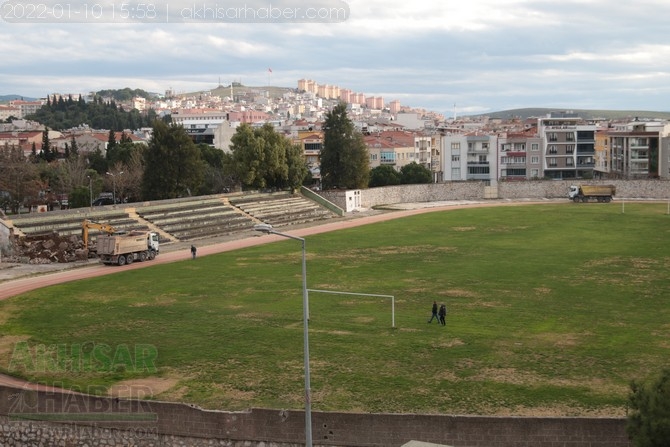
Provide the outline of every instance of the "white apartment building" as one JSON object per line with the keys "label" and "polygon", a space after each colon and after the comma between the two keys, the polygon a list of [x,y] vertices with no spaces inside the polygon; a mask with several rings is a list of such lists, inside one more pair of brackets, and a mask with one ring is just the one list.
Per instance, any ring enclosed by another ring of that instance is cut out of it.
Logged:
{"label": "white apartment building", "polygon": [[446,135],[442,137],[442,169],[445,181],[455,181],[478,180],[483,181],[489,185],[496,185],[498,172],[497,161],[497,136],[477,133],[460,135]]}

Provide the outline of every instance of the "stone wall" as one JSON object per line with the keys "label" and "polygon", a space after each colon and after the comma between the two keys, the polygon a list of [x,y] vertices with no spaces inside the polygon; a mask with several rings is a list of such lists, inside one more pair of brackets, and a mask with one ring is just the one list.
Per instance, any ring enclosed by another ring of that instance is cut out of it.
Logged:
{"label": "stone wall", "polygon": [[[40,446],[105,446],[170,447],[174,446],[289,447],[304,445],[304,411],[257,409],[240,412],[208,411],[184,404],[96,397],[77,394],[30,390],[0,386],[0,445],[7,447]],[[395,414],[365,414],[326,412],[312,412],[312,420],[314,445],[329,446],[398,447],[412,440],[463,447],[549,447],[568,445],[572,447],[631,447],[625,432],[625,418],[538,418]]]}
{"label": "stone wall", "polygon": [[[510,200],[525,199],[554,199],[567,198],[569,187],[574,184],[612,184],[616,186],[616,199],[647,199],[670,200],[670,181],[664,180],[617,180],[601,181],[591,180],[579,182],[573,181],[562,181],[540,180],[538,181],[500,182],[497,186],[487,187],[481,182],[451,182],[432,184],[391,186],[365,189],[361,190],[361,200],[363,208],[410,202],[430,202],[464,200],[484,200],[493,198]],[[321,191],[319,194],[346,210],[345,191]]]}

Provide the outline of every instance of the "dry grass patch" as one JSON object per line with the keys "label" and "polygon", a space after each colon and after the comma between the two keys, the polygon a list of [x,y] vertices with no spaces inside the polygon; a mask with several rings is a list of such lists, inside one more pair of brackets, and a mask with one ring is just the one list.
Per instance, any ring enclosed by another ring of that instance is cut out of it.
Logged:
{"label": "dry grass patch", "polygon": [[173,388],[178,383],[178,379],[170,378],[147,377],[149,378],[134,379],[118,382],[109,388],[108,395],[112,397],[130,398],[137,399],[149,399],[164,393]]}

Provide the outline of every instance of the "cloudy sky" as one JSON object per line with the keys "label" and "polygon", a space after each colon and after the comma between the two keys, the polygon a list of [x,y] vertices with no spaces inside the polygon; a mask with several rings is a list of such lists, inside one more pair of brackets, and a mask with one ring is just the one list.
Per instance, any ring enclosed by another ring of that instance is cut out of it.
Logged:
{"label": "cloudy sky", "polygon": [[203,90],[237,81],[249,86],[271,85],[297,87],[297,79],[306,78],[390,100],[399,99],[402,104],[447,113],[478,113],[524,107],[550,107],[560,109],[603,109],[670,110],[670,0],[564,0],[560,2],[544,0],[300,0],[59,0],[59,8],[54,0],[0,0],[0,79],[0,93],[42,97],[51,92],[72,93],[128,87],[163,93],[168,87],[180,93]]}

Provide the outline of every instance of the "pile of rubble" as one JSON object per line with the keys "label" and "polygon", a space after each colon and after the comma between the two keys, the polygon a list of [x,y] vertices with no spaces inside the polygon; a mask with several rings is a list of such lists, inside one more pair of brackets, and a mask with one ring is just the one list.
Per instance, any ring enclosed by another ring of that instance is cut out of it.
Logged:
{"label": "pile of rubble", "polygon": [[12,243],[12,254],[6,262],[37,264],[64,263],[86,260],[88,259],[88,250],[84,247],[82,239],[76,235],[62,236],[55,232],[21,237],[14,237]]}

